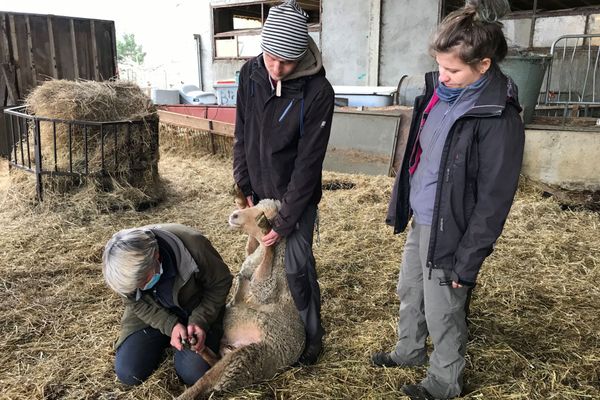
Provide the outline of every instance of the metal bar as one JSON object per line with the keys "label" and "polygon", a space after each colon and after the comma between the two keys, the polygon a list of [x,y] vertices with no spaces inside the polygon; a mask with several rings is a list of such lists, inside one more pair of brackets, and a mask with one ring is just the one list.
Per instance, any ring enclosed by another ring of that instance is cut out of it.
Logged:
{"label": "metal bar", "polygon": [[28,124],[29,120],[25,120],[25,137],[26,139],[27,151],[28,167],[31,168],[31,153],[30,149],[29,132],[29,128]]}
{"label": "metal bar", "polygon": [[594,65],[594,72],[592,76],[593,77],[592,94],[592,102],[596,103],[596,77],[598,70],[598,65],[600,58],[600,47],[598,47],[598,50],[596,54],[596,59]]}
{"label": "metal bar", "polygon": [[4,113],[19,116],[27,118],[34,118],[41,121],[52,121],[68,123],[72,123],[83,124],[93,126],[97,126],[109,124],[123,124],[128,123],[133,121],[129,120],[109,121],[96,121],[78,120],[55,118],[36,116],[34,117],[28,114],[23,112],[26,108],[26,106],[18,106],[5,109]]}
{"label": "metal bar", "polygon": [[89,170],[88,159],[88,126],[84,124],[84,163],[85,161],[84,168],[85,174],[88,174]]}
{"label": "metal bar", "polygon": [[113,125],[114,131],[114,152],[113,150],[114,156],[114,165],[115,171],[116,171],[118,164],[117,147],[118,142],[117,138],[118,130],[119,125]]}
{"label": "metal bar", "polygon": [[21,164],[23,165],[25,164],[24,157],[23,142],[23,138],[22,129],[21,120],[17,118],[18,123],[19,141],[18,141],[20,149],[21,157]]}
{"label": "metal bar", "polygon": [[[132,148],[131,131],[131,123],[127,124],[126,133],[126,137],[127,149],[131,149]],[[131,158],[129,158],[129,163],[127,166],[127,168],[131,169]],[[115,148],[115,158],[117,157],[117,153],[118,153],[116,146]]]}
{"label": "metal bar", "polygon": [[589,39],[588,42],[587,64],[586,72],[585,76],[581,93],[581,97],[580,101],[584,101],[585,97],[586,88],[591,64],[591,42]]}
{"label": "metal bar", "polygon": [[72,150],[72,124],[68,124],[68,141],[69,153],[68,151],[69,157],[69,172],[73,173],[73,169]]}
{"label": "metal bar", "polygon": [[53,121],[53,139],[54,159],[54,168],[56,172],[58,170],[57,153],[57,147],[56,128],[56,122]]}
{"label": "metal bar", "polygon": [[[16,116],[10,115],[11,127],[11,135],[13,139],[12,144],[14,155],[14,160],[16,163],[17,159],[17,147],[19,142],[15,134],[15,125],[14,121]],[[18,122],[18,117],[17,120]]]}
{"label": "metal bar", "polygon": [[101,151],[101,168],[104,173],[105,170],[105,155],[104,136],[104,132],[102,124],[100,127]]}
{"label": "metal bar", "polygon": [[533,42],[535,30],[536,17],[538,0],[534,0],[533,4],[533,8],[531,18],[531,22],[529,38],[529,48],[533,48]]}
{"label": "metal bar", "polygon": [[43,168],[42,167],[41,142],[40,141],[41,137],[40,128],[40,122],[36,120],[34,124],[35,128],[34,144],[35,148],[35,162],[36,186],[36,190],[39,202],[43,201],[43,187],[42,176],[41,172]]}
{"label": "metal bar", "polygon": [[572,98],[573,78],[574,60],[577,47],[579,39],[576,39],[575,44],[573,47],[573,51],[571,55],[570,65],[569,72],[568,89],[569,87],[569,102],[571,102]]}

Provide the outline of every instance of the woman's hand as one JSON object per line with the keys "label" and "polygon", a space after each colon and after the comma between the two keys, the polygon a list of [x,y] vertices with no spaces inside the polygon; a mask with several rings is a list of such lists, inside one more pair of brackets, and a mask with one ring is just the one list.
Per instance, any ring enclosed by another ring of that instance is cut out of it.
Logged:
{"label": "woman's hand", "polygon": [[171,337],[170,344],[175,348],[180,351],[182,351],[184,347],[183,348],[182,340],[187,340],[188,335],[187,334],[186,328],[182,323],[177,323],[174,327],[171,333]]}
{"label": "woman's hand", "polygon": [[[206,333],[202,328],[195,324],[189,324],[187,327],[187,334],[190,339],[189,343],[190,341],[191,346],[190,347],[192,351],[197,352],[201,351],[205,346]],[[196,338],[193,342],[191,338]]]}
{"label": "woman's hand", "polygon": [[457,288],[461,288],[464,286],[455,281],[452,281],[452,286],[455,290]]}

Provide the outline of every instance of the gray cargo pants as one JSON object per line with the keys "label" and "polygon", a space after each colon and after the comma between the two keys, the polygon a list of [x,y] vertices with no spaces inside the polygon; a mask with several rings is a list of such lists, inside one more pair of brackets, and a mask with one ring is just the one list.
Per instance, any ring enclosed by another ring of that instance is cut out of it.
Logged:
{"label": "gray cargo pants", "polygon": [[309,205],[299,220],[294,231],[286,237],[287,243],[285,257],[285,268],[289,287],[294,301],[305,327],[307,338],[307,345],[321,341],[324,334],[324,330],[321,323],[321,300],[319,284],[317,280],[316,265],[312,249],[313,234],[317,211],[317,206]]}
{"label": "gray cargo pants", "polygon": [[395,350],[390,354],[395,362],[418,365],[425,364],[427,359],[426,339],[430,334],[434,347],[429,359],[429,366],[426,377],[420,382],[430,394],[437,398],[452,398],[460,395],[463,385],[464,358],[468,336],[466,318],[466,310],[470,296],[470,289],[465,287],[454,289],[446,283],[450,280],[450,272],[435,268],[431,272],[431,279],[428,279],[429,271],[426,264],[431,228],[427,225],[419,225],[412,222],[405,245],[397,290],[400,301],[400,307],[398,327],[398,340]]}

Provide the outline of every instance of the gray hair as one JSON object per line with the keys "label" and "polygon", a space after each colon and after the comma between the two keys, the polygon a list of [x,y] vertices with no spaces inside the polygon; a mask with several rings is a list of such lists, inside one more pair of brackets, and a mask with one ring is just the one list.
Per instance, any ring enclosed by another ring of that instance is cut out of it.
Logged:
{"label": "gray hair", "polygon": [[155,266],[155,259],[158,248],[158,244],[154,233],[148,229],[133,228],[119,231],[113,235],[111,239],[106,244],[103,255],[103,275],[108,286],[117,293],[123,296],[127,297],[135,293],[138,288],[144,281],[151,271]]}

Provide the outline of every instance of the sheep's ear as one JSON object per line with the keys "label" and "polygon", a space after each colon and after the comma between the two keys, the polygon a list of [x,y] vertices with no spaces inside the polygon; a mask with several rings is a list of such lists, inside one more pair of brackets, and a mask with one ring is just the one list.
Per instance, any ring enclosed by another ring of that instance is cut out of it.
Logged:
{"label": "sheep's ear", "polygon": [[258,226],[263,234],[267,234],[272,228],[271,224],[268,219],[263,212],[257,217],[256,221]]}
{"label": "sheep's ear", "polygon": [[247,200],[243,193],[239,187],[236,183],[234,183],[229,193],[234,197],[234,200],[236,204],[239,208],[246,208],[248,205]]}

